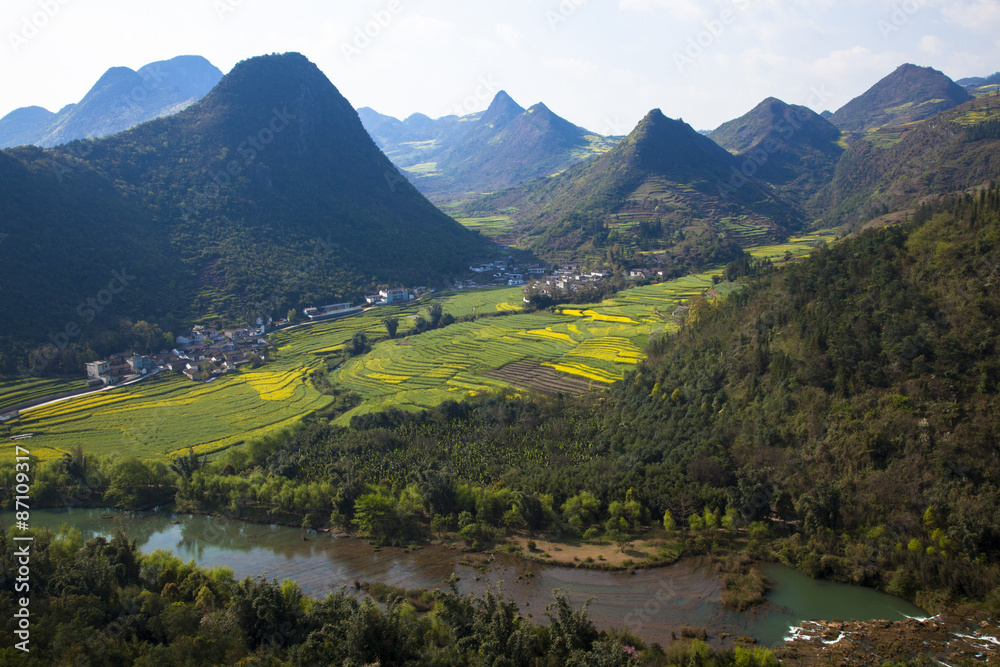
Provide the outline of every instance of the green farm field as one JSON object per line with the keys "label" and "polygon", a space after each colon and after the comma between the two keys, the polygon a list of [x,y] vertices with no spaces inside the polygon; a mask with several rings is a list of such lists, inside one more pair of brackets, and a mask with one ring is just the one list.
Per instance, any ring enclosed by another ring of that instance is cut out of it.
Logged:
{"label": "green farm field", "polygon": [[456,218],[456,220],[466,228],[479,232],[490,239],[507,241],[510,240],[514,231],[515,225],[509,216],[505,215],[492,216],[472,218]]}
{"label": "green farm field", "polygon": [[0,379],[0,412],[19,404],[60,393],[82,389],[87,385],[83,379],[71,380],[56,378],[39,378],[17,379]]}
{"label": "green farm field", "polygon": [[[338,384],[359,393],[366,401],[338,420],[346,424],[353,415],[386,409],[420,410],[444,402],[511,386],[498,371],[510,364],[526,362],[577,378],[597,387],[619,380],[645,356],[643,350],[651,334],[671,331],[677,326],[671,315],[686,300],[711,288],[714,271],[626,291],[600,304],[559,307],[555,313],[545,311],[461,323],[411,338],[379,343],[369,354],[349,361],[331,377]],[[530,387],[545,392],[544,373],[538,373],[543,379]],[[521,288],[512,288],[513,296],[520,298]]]}
{"label": "green farm field", "polygon": [[[425,304],[414,302],[407,305],[369,311],[359,316],[303,326],[270,335],[273,361],[259,369],[230,374],[209,383],[195,383],[181,376],[165,372],[135,385],[92,394],[23,411],[20,419],[12,424],[11,435],[34,434],[22,444],[41,459],[55,458],[77,446],[102,455],[121,453],[149,459],[170,458],[192,447],[198,453],[212,454],[251,438],[291,425],[309,413],[329,405],[332,399],[318,392],[306,379],[310,373],[322,365],[324,355],[337,354],[358,330],[373,338],[386,335],[381,320],[387,313],[401,317],[400,332],[412,329],[411,318],[426,311]],[[513,287],[439,295],[446,311],[457,316],[519,308],[520,290]],[[43,379],[10,380],[0,383],[0,404],[10,405],[85,386],[83,381]]]}
{"label": "green farm field", "polygon": [[[625,291],[600,304],[567,306],[532,314],[516,314],[456,324],[416,336],[377,343],[369,354],[350,360],[330,375],[335,385],[359,393],[364,403],[338,420],[346,424],[352,415],[387,409],[417,410],[478,393],[510,388],[523,389],[525,369],[537,368],[537,378],[528,380],[527,386],[544,391],[549,377],[566,378],[584,389],[603,387],[621,378],[642,359],[649,336],[676,329],[675,309],[685,301],[711,288],[713,271]],[[198,453],[213,454],[253,438],[290,426],[310,413],[328,406],[334,399],[319,392],[307,379],[314,370],[325,367],[324,357],[338,354],[357,331],[364,331],[372,339],[386,335],[381,319],[388,314],[399,316],[401,333],[411,328],[414,316],[425,315],[430,299],[401,306],[376,309],[346,319],[317,323],[271,334],[272,360],[264,367],[223,376],[211,383],[197,383],[167,372],[134,385],[96,393],[22,411],[21,418],[8,427],[11,436],[34,434],[20,443],[41,459],[57,458],[77,445],[94,454],[126,454],[148,459],[170,459],[192,447]],[[433,295],[453,316],[514,312],[521,308],[521,287],[503,287]],[[82,380],[9,380],[0,385],[0,400],[8,405],[81,386]],[[803,255],[817,238],[805,237],[792,243],[754,250],[756,255],[780,257],[788,247]]]}

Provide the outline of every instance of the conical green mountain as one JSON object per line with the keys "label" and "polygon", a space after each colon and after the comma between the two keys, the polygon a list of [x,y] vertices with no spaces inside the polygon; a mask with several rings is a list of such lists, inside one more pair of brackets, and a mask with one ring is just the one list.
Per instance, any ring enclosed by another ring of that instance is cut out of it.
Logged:
{"label": "conical green mountain", "polygon": [[572,255],[639,234],[659,247],[670,247],[679,241],[710,232],[744,242],[777,237],[800,223],[800,215],[773,193],[767,184],[739,172],[736,158],[682,121],[669,119],[657,109],[650,112],[631,134],[610,151],[580,163],[558,175],[487,196],[468,205],[470,213],[515,208],[534,250],[553,257]]}
{"label": "conical green mountain", "polygon": [[[413,188],[373,143],[350,104],[312,63],[298,53],[253,58],[238,64],[205,98],[177,115],[153,121],[107,139],[76,143],[51,151],[23,148],[0,153],[4,175],[0,197],[8,226],[0,272],[0,303],[11,312],[25,309],[22,295],[31,293],[39,308],[27,318],[5,318],[1,333],[28,333],[18,322],[32,322],[30,333],[40,337],[75,317],[72,305],[97,293],[111,278],[109,271],[123,267],[137,275],[127,295],[112,305],[121,316],[161,320],[167,328],[198,318],[215,317],[240,321],[260,315],[284,315],[288,308],[357,298],[381,284],[426,284],[448,278],[484,249],[484,241],[439,211]],[[114,329],[114,320],[97,322]]]}
{"label": "conical green mountain", "polygon": [[941,72],[928,67],[905,64],[878,82],[863,94],[847,103],[830,118],[831,122],[842,130],[859,134],[888,125],[898,125],[922,120],[966,102],[971,98],[968,92]]}
{"label": "conical green mountain", "polygon": [[772,185],[791,200],[805,202],[830,181],[837,163],[844,149],[839,143],[841,131],[827,120],[804,106],[790,105],[772,97],[766,99],[745,115],[722,125],[707,136],[737,157],[742,166],[746,165],[748,171],[755,168],[755,176]]}

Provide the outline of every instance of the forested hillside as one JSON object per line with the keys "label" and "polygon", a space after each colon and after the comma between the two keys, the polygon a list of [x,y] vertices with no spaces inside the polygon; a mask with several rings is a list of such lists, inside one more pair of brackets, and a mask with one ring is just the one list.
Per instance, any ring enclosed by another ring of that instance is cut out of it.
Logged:
{"label": "forested hillside", "polygon": [[1000,97],[985,95],[921,122],[902,126],[882,128],[851,144],[837,165],[832,182],[817,195],[813,202],[822,224],[855,226],[882,215],[914,208],[923,199],[985,185],[997,176],[997,165],[1000,160]]}
{"label": "forested hillside", "polygon": [[[142,321],[178,335],[195,321],[246,324],[260,317],[283,317],[290,309],[358,299],[380,286],[429,285],[449,280],[491,244],[433,207],[373,144],[353,108],[318,68],[299,53],[258,57],[240,63],[203,99],[176,115],[155,120],[109,138],[77,142],[48,151],[27,146],[0,152],[0,198],[4,203],[4,240],[0,265],[0,307],[13,315],[0,321],[0,373],[14,373],[17,366],[40,369],[29,357],[32,350],[73,327],[57,359],[48,359],[41,370],[79,372],[78,357],[106,353],[130,346],[129,329]],[[133,275],[126,288],[107,294],[113,270]],[[87,307],[87,299],[101,299],[100,308]],[[168,347],[157,337],[154,352]]]}

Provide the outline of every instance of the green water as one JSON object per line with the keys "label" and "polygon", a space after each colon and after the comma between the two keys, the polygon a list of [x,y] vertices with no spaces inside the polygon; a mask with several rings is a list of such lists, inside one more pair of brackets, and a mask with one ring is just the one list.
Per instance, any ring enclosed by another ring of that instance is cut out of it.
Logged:
{"label": "green water", "polygon": [[790,629],[807,620],[871,620],[875,619],[902,620],[908,617],[928,617],[925,611],[903,599],[869,588],[813,579],[798,571],[778,564],[766,564],[761,568],[773,587],[768,595],[769,605],[765,614],[757,615],[747,626],[747,633],[770,645],[777,644],[788,635]]}
{"label": "green water", "polygon": [[[231,568],[238,579],[257,575],[297,581],[307,595],[319,597],[345,586],[352,590],[354,581],[380,581],[409,588],[442,588],[452,573],[459,575],[461,592],[480,592],[490,585],[502,585],[504,594],[517,602],[525,613],[540,621],[553,589],[564,589],[576,605],[593,598],[589,611],[594,622],[601,628],[626,627],[645,640],[669,644],[672,631],[685,624],[709,628],[711,634],[750,635],[767,645],[779,644],[792,627],[806,620],[900,618],[925,615],[922,610],[900,599],[869,589],[814,580],[781,565],[764,565],[764,571],[775,587],[768,597],[771,603],[744,615],[722,608],[720,583],[685,563],[627,574],[539,565],[499,554],[484,574],[458,562],[467,556],[456,550],[435,546],[410,551],[386,548],[376,552],[365,542],[291,528],[200,516],[153,514],[142,515],[102,510],[34,510],[31,515],[31,526],[56,529],[64,522],[82,531],[86,537],[112,534],[119,529],[137,540],[142,553],[164,548],[206,567],[221,565]],[[11,523],[11,513],[0,513],[0,520]]]}

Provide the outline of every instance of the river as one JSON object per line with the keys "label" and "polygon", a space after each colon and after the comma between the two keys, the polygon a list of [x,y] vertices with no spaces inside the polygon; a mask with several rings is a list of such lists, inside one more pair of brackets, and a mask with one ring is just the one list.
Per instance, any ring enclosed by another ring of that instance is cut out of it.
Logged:
{"label": "river", "polygon": [[[777,564],[765,564],[764,572],[774,587],[768,594],[769,604],[743,614],[722,608],[720,583],[684,561],[669,567],[625,573],[558,567],[527,562],[498,553],[485,572],[460,562],[470,555],[440,545],[410,550],[387,548],[376,551],[364,541],[288,527],[201,516],[158,514],[134,514],[105,510],[70,510],[33,510],[31,526],[58,529],[64,522],[82,531],[85,537],[113,534],[118,528],[137,541],[143,553],[163,548],[205,567],[220,565],[231,568],[237,579],[265,574],[268,578],[296,580],[308,596],[319,597],[355,582],[383,582],[408,588],[441,588],[452,573],[458,574],[461,592],[479,592],[502,581],[504,595],[516,600],[523,611],[539,620],[555,589],[564,589],[576,605],[592,598],[589,612],[596,625],[603,628],[626,626],[643,639],[668,644],[673,630],[684,624],[708,628],[715,639],[722,633],[753,636],[765,645],[779,645],[790,629],[805,620],[867,620],[876,618],[894,620],[927,614],[907,601],[867,588],[814,580],[792,569]],[[0,512],[0,520],[11,523],[13,514]]]}

